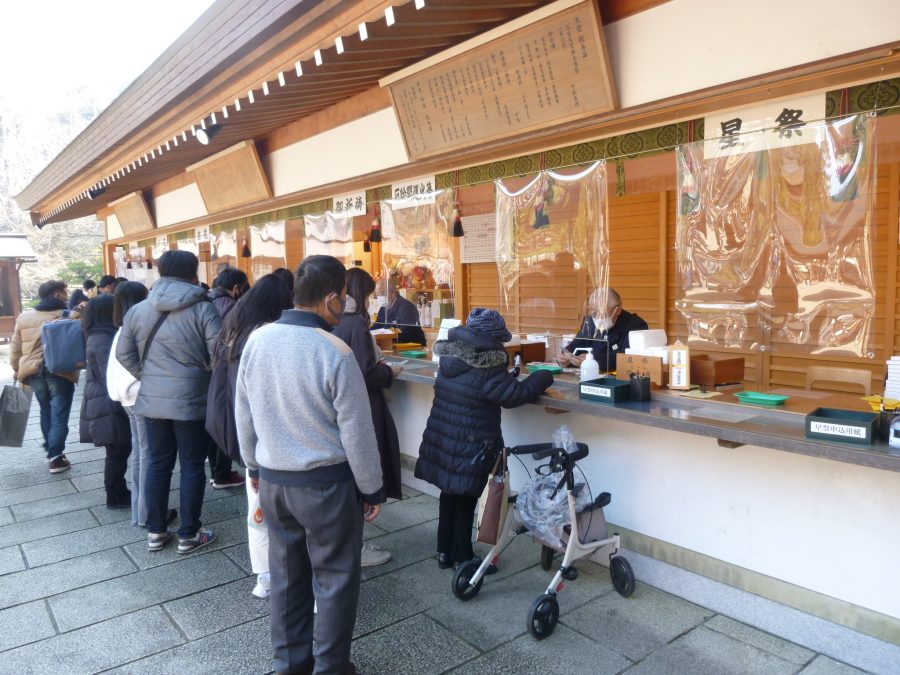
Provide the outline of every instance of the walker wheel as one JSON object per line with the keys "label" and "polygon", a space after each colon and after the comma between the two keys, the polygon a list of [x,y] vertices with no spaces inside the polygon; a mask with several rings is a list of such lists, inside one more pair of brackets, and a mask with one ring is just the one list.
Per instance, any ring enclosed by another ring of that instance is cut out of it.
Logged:
{"label": "walker wheel", "polygon": [[635,589],[635,577],[631,565],[622,555],[617,555],[610,558],[609,571],[612,583],[616,591],[623,597],[628,597],[632,595]]}
{"label": "walker wheel", "polygon": [[553,560],[556,553],[555,549],[542,544],[540,563],[541,567],[544,571],[549,571],[553,565]]}
{"label": "walker wheel", "polygon": [[527,620],[527,631],[537,640],[542,640],[551,635],[555,629],[559,618],[559,605],[556,596],[551,594],[544,594],[536,599],[530,608]]}
{"label": "walker wheel", "polygon": [[452,589],[454,596],[463,601],[467,601],[475,597],[479,592],[481,588],[483,580],[483,575],[474,585],[470,585],[470,581],[477,571],[481,563],[471,560],[460,564],[455,572],[452,583]]}

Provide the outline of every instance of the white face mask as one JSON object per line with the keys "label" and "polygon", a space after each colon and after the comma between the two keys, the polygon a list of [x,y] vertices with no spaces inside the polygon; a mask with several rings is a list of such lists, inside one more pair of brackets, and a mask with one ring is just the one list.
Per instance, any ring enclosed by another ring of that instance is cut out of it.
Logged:
{"label": "white face mask", "polygon": [[609,330],[612,326],[612,322],[609,317],[603,316],[605,317],[594,317],[595,327],[598,332],[605,332]]}

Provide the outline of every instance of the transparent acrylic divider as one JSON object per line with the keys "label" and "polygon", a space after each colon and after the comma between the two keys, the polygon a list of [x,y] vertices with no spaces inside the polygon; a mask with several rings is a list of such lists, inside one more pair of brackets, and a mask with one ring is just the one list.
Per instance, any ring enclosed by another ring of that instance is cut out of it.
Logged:
{"label": "transparent acrylic divider", "polygon": [[314,255],[329,255],[338,259],[348,268],[352,266],[354,257],[353,246],[353,219],[337,217],[329,210],[321,214],[303,216],[304,228],[304,258]]}

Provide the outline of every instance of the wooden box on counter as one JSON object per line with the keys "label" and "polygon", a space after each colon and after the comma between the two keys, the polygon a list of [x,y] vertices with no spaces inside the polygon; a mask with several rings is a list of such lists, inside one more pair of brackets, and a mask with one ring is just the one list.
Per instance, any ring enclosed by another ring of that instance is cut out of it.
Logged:
{"label": "wooden box on counter", "polygon": [[727,357],[702,354],[692,354],[690,358],[690,383],[697,385],[714,386],[740,383],[744,380],[745,357]]}

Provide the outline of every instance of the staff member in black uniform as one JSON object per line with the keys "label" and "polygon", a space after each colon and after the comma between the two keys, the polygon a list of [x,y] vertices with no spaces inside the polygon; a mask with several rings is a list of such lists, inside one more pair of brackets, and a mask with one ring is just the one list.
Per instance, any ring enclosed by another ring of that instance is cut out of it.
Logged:
{"label": "staff member in black uniform", "polygon": [[[648,324],[638,315],[624,310],[621,305],[621,297],[610,287],[607,292],[606,322],[598,325],[592,316],[585,316],[575,339],[565,346],[556,361],[561,366],[580,367],[585,357],[585,353],[573,354],[574,350],[580,348],[591,348],[595,359],[604,373],[616,369],[616,355],[629,347],[629,331],[648,329]],[[592,294],[589,302],[593,311],[600,310],[597,306],[602,300],[601,288]]]}
{"label": "staff member in black uniform", "polygon": [[394,283],[389,281],[387,285],[387,305],[379,309],[377,315],[377,320],[372,328],[389,328],[398,327],[400,331],[397,341],[401,343],[410,342],[426,345],[425,335],[419,324],[419,315],[418,310],[414,304],[400,295]]}

